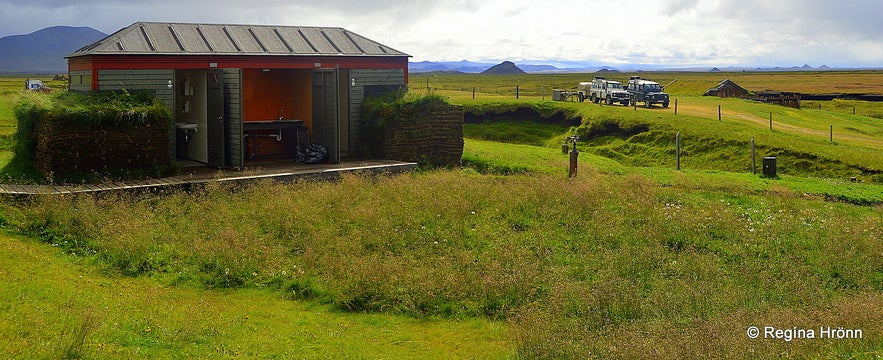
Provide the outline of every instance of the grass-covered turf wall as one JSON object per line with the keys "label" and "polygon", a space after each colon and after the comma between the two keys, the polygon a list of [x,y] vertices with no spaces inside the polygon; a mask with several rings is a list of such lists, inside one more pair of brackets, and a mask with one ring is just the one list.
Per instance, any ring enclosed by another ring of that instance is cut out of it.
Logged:
{"label": "grass-covered turf wall", "polygon": [[30,93],[22,95],[14,111],[18,121],[14,163],[25,164],[30,163],[48,180],[68,181],[101,174],[118,174],[132,171],[159,174],[169,171],[171,164],[169,157],[169,111],[150,92],[138,92],[130,93],[125,91],[86,94],[68,93],[57,93],[53,95]]}

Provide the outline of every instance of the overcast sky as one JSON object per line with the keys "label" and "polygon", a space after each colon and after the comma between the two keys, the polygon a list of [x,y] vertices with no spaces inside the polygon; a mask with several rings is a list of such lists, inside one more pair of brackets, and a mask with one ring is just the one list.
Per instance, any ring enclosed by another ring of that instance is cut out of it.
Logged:
{"label": "overcast sky", "polygon": [[342,27],[411,55],[413,61],[456,61],[466,59],[476,61],[570,60],[615,66],[630,63],[637,64],[723,66],[787,66],[807,64],[814,66],[883,66],[883,0],[738,0],[627,0],[611,1],[589,0],[544,1],[524,0],[485,0],[479,1],[445,0],[424,1],[418,0],[284,0],[253,1],[233,0],[194,1],[170,0],[131,1],[122,0],[0,0],[0,36],[25,34],[54,25],[88,26],[109,34],[136,21],[155,21],[322,26]]}

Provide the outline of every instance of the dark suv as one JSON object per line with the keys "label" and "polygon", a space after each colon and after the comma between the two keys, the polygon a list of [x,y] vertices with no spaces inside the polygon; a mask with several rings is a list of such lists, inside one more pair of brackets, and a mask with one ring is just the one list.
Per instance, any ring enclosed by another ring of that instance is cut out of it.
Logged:
{"label": "dark suv", "polygon": [[661,104],[662,107],[669,107],[669,94],[663,92],[663,87],[657,83],[652,81],[642,79],[638,76],[631,76],[626,89],[631,95],[630,105],[634,106],[639,102],[643,102],[646,107],[650,107],[654,104]]}

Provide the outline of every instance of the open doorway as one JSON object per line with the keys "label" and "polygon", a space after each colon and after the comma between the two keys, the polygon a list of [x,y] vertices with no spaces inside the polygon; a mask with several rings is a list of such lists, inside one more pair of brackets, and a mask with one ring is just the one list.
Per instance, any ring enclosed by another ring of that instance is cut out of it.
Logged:
{"label": "open doorway", "polygon": [[296,145],[305,145],[309,140],[309,131],[312,127],[311,86],[311,69],[242,69],[242,102],[243,150],[245,161],[274,157],[296,158]]}
{"label": "open doorway", "polygon": [[208,121],[207,72],[203,70],[177,70],[175,77],[177,83],[175,89],[175,108],[176,158],[181,162],[196,162],[204,164],[208,163]]}
{"label": "open doorway", "polygon": [[207,165],[214,167],[224,167],[227,142],[225,136],[228,124],[224,111],[223,75],[218,71],[196,70],[176,70],[174,91],[175,101],[174,117],[175,145],[176,160],[184,166]]}

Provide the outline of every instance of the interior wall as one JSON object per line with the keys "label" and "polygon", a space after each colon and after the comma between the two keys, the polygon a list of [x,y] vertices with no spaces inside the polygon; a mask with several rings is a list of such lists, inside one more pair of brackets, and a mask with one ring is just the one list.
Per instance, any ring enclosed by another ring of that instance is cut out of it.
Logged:
{"label": "interior wall", "polygon": [[[312,128],[312,82],[312,69],[269,69],[265,71],[261,69],[242,69],[242,121],[270,121],[277,120],[281,117],[288,120],[299,119],[304,121],[304,126]],[[259,138],[258,155],[283,153],[285,145],[270,138]],[[249,154],[253,151],[255,139],[247,139],[246,150]],[[260,134],[275,134],[275,131],[265,131]]]}
{"label": "interior wall", "polygon": [[312,115],[311,106],[311,69],[270,69],[266,71],[259,69],[242,69],[243,121],[261,121],[276,120],[281,116],[287,119],[302,119],[307,124]]}
{"label": "interior wall", "polygon": [[208,162],[208,133],[207,110],[207,73],[203,70],[178,70],[176,74],[175,99],[176,109],[175,122],[198,124],[195,132],[191,133],[188,149],[189,159],[204,162]]}

